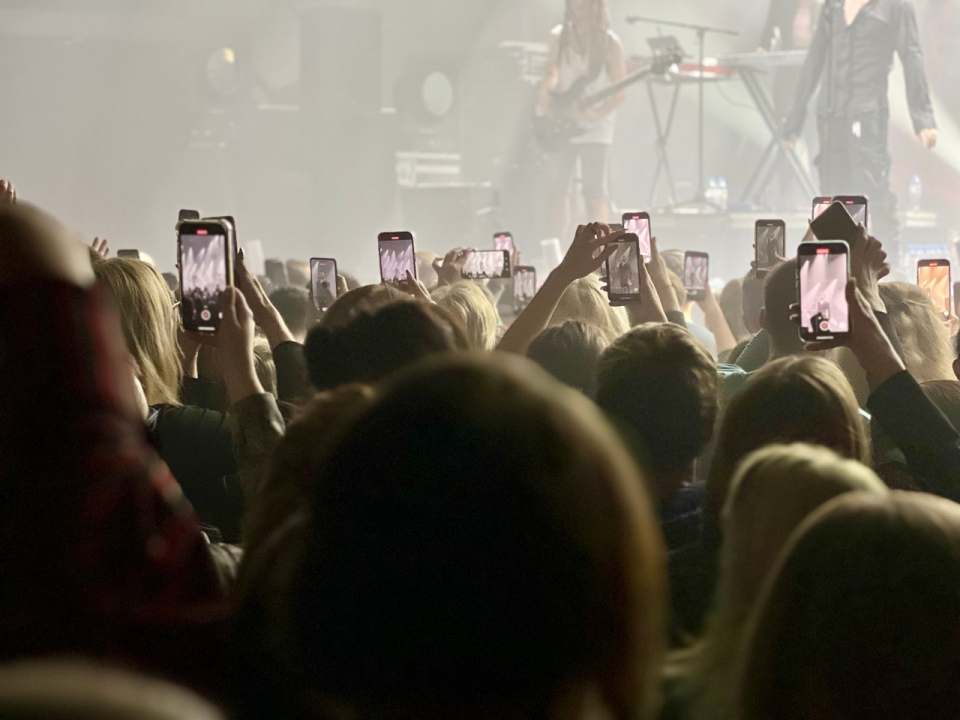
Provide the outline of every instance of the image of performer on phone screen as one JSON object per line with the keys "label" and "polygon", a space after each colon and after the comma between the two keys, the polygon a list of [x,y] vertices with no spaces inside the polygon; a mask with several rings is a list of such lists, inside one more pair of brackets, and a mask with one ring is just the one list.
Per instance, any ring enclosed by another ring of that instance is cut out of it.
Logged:
{"label": "image of performer on phone screen", "polygon": [[626,68],[621,40],[610,28],[610,18],[607,0],[567,0],[564,22],[554,28],[550,37],[548,63],[538,100],[537,112],[539,116],[564,117],[576,125],[578,132],[550,157],[548,164],[548,232],[550,237],[567,237],[571,215],[571,186],[579,162],[583,197],[590,220],[605,222],[609,219],[609,204],[607,184],[609,156],[616,124],[615,110],[626,97],[625,89],[595,106],[583,107],[578,101],[626,77]]}
{"label": "image of performer on phone screen", "polygon": [[870,199],[871,228],[885,243],[898,240],[899,228],[896,218],[896,199],[889,186],[891,159],[888,147],[889,106],[888,101],[888,78],[896,52],[902,62],[912,123],[919,142],[929,149],[936,145],[938,133],[925,74],[913,0],[826,0],[802,72],[791,111],[786,118],[783,133],[785,143],[791,147],[802,131],[809,103],[818,86],[817,123],[820,139],[820,151],[816,161],[823,196],[863,194]]}
{"label": "image of performer on phone screen", "polygon": [[634,269],[639,266],[639,256],[636,245],[632,243],[623,243],[618,245],[610,261],[614,271],[611,278],[611,289],[616,294],[622,295],[635,294],[639,289],[639,280]]}

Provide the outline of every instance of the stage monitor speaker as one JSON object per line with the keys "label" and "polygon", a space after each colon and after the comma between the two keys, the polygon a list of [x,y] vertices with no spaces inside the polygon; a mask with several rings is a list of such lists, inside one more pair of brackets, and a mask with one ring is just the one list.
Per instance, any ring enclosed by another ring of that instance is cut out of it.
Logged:
{"label": "stage monitor speaker", "polygon": [[374,8],[323,5],[303,8],[300,13],[301,35],[301,107],[304,112],[330,117],[380,113],[381,105],[382,83],[382,51],[381,12]]}

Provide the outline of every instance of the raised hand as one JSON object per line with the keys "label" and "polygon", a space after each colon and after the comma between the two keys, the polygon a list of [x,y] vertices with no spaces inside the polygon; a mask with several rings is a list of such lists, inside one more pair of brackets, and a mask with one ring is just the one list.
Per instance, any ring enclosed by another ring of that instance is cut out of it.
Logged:
{"label": "raised hand", "polygon": [[17,195],[14,187],[12,183],[6,180],[0,179],[0,205],[12,205],[17,203]]}
{"label": "raised hand", "polygon": [[102,259],[107,259],[109,255],[109,245],[107,239],[103,238],[95,237],[90,246],[94,253],[95,253]]}
{"label": "raised hand", "polygon": [[614,243],[626,234],[626,230],[610,234],[608,226],[601,223],[593,223],[579,226],[574,239],[571,245],[557,270],[563,280],[568,284],[587,276],[601,267],[614,254],[616,247],[609,243]]}
{"label": "raised hand", "polygon": [[214,341],[218,351],[221,370],[230,400],[233,404],[252,395],[263,394],[264,390],[256,374],[254,356],[255,324],[253,314],[242,293],[237,288],[229,287],[222,292],[221,300],[223,317]]}
{"label": "raised hand", "polygon": [[433,261],[432,265],[438,276],[438,286],[451,285],[458,281],[462,278],[462,269],[467,256],[473,249],[458,248],[451,249],[442,260],[438,258]]}
{"label": "raised hand", "polygon": [[406,278],[397,282],[396,287],[401,291],[410,295],[417,300],[428,302],[433,302],[426,287],[413,276],[408,270],[406,274]]}

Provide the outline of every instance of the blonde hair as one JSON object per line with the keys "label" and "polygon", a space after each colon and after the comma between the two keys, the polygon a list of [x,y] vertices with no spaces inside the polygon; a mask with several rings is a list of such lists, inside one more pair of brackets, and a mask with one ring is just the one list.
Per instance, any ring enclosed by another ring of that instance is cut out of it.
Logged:
{"label": "blonde hair", "polygon": [[880,284],[880,294],[903,348],[905,366],[919,383],[936,380],[956,379],[952,369],[953,356],[948,330],[930,297],[918,286],[900,281]]}
{"label": "blonde hair", "polygon": [[815,510],[837,496],[850,492],[864,492],[880,495],[887,494],[887,488],[871,470],[858,462],[843,459],[825,448],[800,444],[768,446],[751,454],[741,463],[733,480],[723,511],[724,540],[720,555],[720,572],[715,613],[710,619],[704,637],[691,648],[674,653],[667,668],[667,675],[680,678],[689,699],[689,717],[693,720],[726,720],[733,717],[734,686],[737,660],[742,650],[748,620],[781,551],[796,528]]}
{"label": "blonde hair", "polygon": [[468,281],[460,281],[453,284],[439,288],[431,294],[432,300],[439,306],[454,314],[462,323],[466,330],[470,348],[474,350],[492,351],[496,346],[499,317],[497,311],[488,295],[475,283]]}
{"label": "blonde hair", "polygon": [[615,308],[610,305],[608,298],[601,288],[601,281],[594,275],[590,275],[574,282],[566,288],[554,312],[550,322],[551,326],[561,325],[570,320],[580,320],[597,327],[611,343],[631,328],[625,308],[619,307]]}
{"label": "blonde hair", "polygon": [[179,322],[172,295],[161,275],[154,267],[140,260],[116,258],[95,263],[94,270],[97,278],[112,294],[120,309],[123,330],[128,350],[136,363],[138,376],[150,405],[167,404],[178,405],[182,369],[176,335]]}

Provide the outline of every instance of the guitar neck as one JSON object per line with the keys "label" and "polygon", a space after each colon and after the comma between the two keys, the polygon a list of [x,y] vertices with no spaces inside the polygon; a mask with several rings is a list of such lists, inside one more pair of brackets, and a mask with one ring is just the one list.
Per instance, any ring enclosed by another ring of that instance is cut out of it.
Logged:
{"label": "guitar neck", "polygon": [[588,108],[598,104],[617,94],[623,90],[650,75],[663,70],[657,65],[649,65],[626,76],[622,79],[606,88],[581,99],[580,104],[584,107]]}

